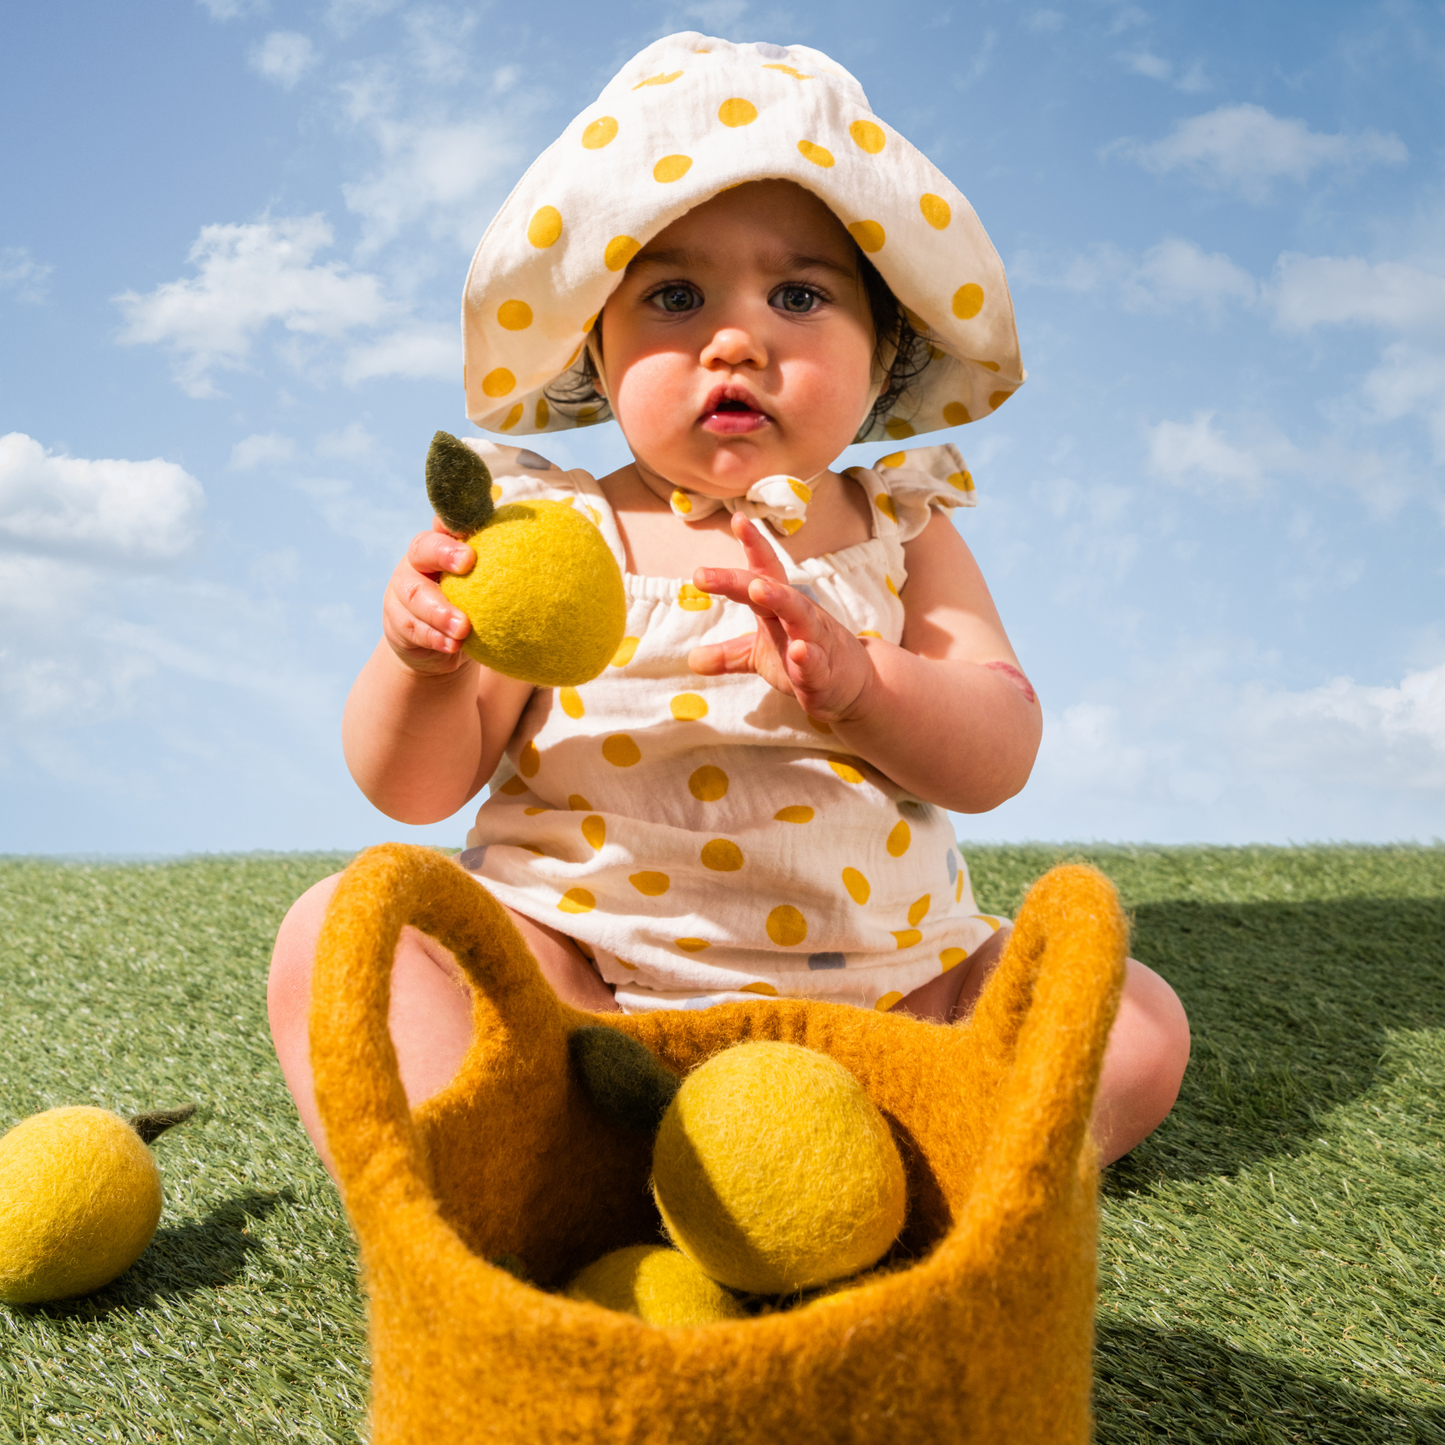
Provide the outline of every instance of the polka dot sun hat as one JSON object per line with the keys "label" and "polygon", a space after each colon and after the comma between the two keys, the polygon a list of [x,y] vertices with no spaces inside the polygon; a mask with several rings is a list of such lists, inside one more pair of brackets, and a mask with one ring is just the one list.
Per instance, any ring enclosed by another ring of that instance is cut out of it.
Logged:
{"label": "polka dot sun hat", "polygon": [[972,421],[998,408],[1024,381],[1012,306],[1001,260],[967,200],[926,157],[873,113],[856,78],[810,47],[735,43],[684,32],[658,41],[638,54],[527,171],[487,230],[472,262],[464,298],[467,416],[482,429],[512,435],[566,429],[598,420],[598,407],[561,401],[578,380],[585,337],[634,254],[668,224],[729,185],[783,177],[815,193],[839,217],[932,346],[932,359],[893,408],[862,440],[904,438]]}

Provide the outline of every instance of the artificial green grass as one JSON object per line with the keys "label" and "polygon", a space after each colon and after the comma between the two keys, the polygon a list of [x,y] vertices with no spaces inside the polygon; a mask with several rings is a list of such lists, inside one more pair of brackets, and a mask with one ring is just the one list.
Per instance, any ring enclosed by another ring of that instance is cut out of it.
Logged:
{"label": "artificial green grass", "polygon": [[[1106,1178],[1102,1226],[1097,1401],[1100,1440],[1332,1445],[1445,1441],[1445,848],[1059,850],[1039,847],[968,849],[980,906],[1011,913],[1030,880],[1059,858],[1088,856],[1117,881],[1136,925],[1134,952],[1174,983],[1192,1016],[1195,1054],[1175,1115]],[[168,1206],[153,1246],[119,1282],[84,1302],[0,1310],[0,1441],[356,1441],[366,1397],[364,1330],[351,1241],[334,1192],[301,1133],[271,1054],[264,1013],[264,975],[273,933],[289,901],[345,858],[297,854],[113,867],[0,860],[0,1128],[56,1103],[95,1103],[127,1113],[195,1099],[202,1112],[157,1141]]]}

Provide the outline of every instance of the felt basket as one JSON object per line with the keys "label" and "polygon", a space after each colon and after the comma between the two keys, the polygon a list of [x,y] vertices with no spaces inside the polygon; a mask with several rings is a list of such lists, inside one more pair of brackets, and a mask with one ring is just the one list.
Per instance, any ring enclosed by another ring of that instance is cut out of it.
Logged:
{"label": "felt basket", "polygon": [[[1055,868],[1028,895],[1003,958],[968,1023],[946,1026],[831,1004],[774,999],[636,1016],[586,1014],[558,1002],[502,906],[459,866],[426,849],[389,844],[361,854],[344,873],[328,910],[316,957],[310,1027],[318,1104],[362,1257],[372,1358],[371,1439],[378,1445],[468,1445],[472,1442],[719,1445],[782,1441],[906,1445],[964,1441],[1061,1445],[1089,1440],[1098,1168],[1087,1122],[1121,983],[1128,931],[1111,884],[1091,868]],[[663,1328],[549,1291],[608,1250],[659,1235],[648,1183],[651,1139],[616,1128],[597,1112],[569,1064],[568,1033],[600,1022],[637,1037],[680,1075],[722,1048],[751,1038],[792,1041],[833,1055],[857,1077],[892,1124],[908,1166],[911,1212],[888,1271],[821,1304],[696,1328]],[[474,996],[472,1045],[452,1083],[413,1112],[408,1109],[386,1025],[391,965],[400,930],[408,922],[446,944],[470,980]],[[535,1287],[488,1261],[519,1255]]]}

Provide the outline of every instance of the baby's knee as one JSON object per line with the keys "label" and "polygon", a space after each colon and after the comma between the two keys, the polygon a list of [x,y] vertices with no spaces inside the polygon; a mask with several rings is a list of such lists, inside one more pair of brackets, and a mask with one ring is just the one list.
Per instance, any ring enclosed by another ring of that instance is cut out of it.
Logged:
{"label": "baby's knee", "polygon": [[278,930],[268,977],[267,1002],[274,1033],[278,1021],[297,1016],[304,1017],[309,1003],[311,977],[316,947],[326,909],[339,880],[339,873],[319,881],[300,896],[287,912]]}
{"label": "baby's knee", "polygon": [[1134,959],[1129,959],[1125,986],[1120,1008],[1119,1023],[1124,1025],[1136,1088],[1158,1102],[1161,1118],[1174,1106],[1190,1056],[1191,1036],[1187,1015],[1175,991],[1162,977]]}

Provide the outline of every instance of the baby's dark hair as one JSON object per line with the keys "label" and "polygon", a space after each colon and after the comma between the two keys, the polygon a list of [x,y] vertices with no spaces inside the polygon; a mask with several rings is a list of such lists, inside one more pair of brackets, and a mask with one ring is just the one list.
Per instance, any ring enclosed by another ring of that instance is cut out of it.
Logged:
{"label": "baby's dark hair", "polygon": [[[930,340],[918,331],[876,267],[855,243],[854,247],[860,280],[865,292],[876,337],[873,365],[886,372],[882,389],[854,439],[861,440],[890,415],[896,403],[905,395],[933,357]],[[584,350],[578,364],[545,390],[547,401],[569,415],[595,422],[611,419],[609,403],[597,388],[597,373],[590,352]]]}

